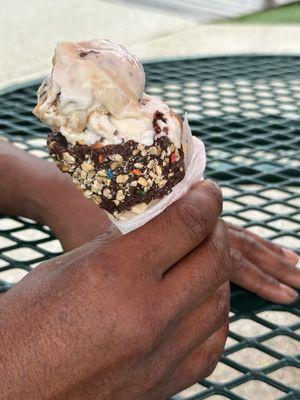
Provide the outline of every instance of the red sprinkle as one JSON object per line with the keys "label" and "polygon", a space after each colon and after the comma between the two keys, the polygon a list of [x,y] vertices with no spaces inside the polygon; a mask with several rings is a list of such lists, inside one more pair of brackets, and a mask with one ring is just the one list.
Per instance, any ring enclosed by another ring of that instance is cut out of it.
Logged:
{"label": "red sprinkle", "polygon": [[104,158],[103,155],[99,154],[98,158],[99,162],[99,163],[103,163]]}
{"label": "red sprinkle", "polygon": [[133,174],[138,176],[142,175],[141,171],[137,169],[133,169],[132,172]]}
{"label": "red sprinkle", "polygon": [[171,153],[170,157],[170,161],[171,163],[175,163],[175,154],[173,153]]}

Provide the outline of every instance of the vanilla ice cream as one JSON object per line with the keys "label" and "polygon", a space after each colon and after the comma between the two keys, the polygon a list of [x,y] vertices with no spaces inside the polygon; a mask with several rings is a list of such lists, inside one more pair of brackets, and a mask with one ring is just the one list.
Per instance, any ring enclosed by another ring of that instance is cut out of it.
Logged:
{"label": "vanilla ice cream", "polygon": [[153,144],[154,137],[158,135],[153,126],[153,115],[158,111],[164,114],[166,122],[160,122],[161,130],[161,135],[166,134],[172,143],[180,148],[181,134],[181,121],[159,97],[144,95],[145,77],[143,67],[135,57],[129,54],[125,48],[113,42],[106,40],[91,40],[93,41],[75,43],[63,42],[57,45],[51,75],[45,79],[38,92],[38,103],[34,110],[34,114],[55,131],[60,132],[73,146],[77,142],[90,145],[98,141],[104,144],[117,144],[131,140],[148,146]]}

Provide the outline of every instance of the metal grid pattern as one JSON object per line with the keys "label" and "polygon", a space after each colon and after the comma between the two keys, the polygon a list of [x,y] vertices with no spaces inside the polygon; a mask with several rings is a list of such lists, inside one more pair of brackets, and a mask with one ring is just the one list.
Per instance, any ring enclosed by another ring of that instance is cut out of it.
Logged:
{"label": "metal grid pattern", "polygon": [[[300,246],[300,181],[299,177],[300,163],[299,153],[300,135],[300,58],[284,56],[257,57],[245,56],[236,56],[150,63],[145,65],[147,77],[147,92],[161,96],[180,114],[188,112],[192,130],[203,139],[206,145],[208,158],[207,176],[217,180],[221,183],[224,195],[224,217],[233,223],[247,227],[252,231],[272,239],[280,244],[299,250]],[[290,307],[272,305],[238,288],[234,288],[232,296],[230,334],[222,360],[212,376],[173,398],[176,399],[227,399],[300,399],[300,357],[299,353],[300,329],[300,302]],[[6,290],[40,262],[61,252],[60,245],[47,228],[27,219],[2,216],[0,220],[0,291]],[[37,156],[48,158],[44,140],[48,130],[30,114],[34,105],[37,84],[17,89],[0,95],[0,134]]]}

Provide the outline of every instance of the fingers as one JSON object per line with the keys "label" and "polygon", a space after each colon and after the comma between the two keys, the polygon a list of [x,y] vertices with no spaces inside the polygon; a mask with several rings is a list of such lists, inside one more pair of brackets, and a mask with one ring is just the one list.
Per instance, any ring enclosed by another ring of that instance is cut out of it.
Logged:
{"label": "fingers", "polygon": [[229,280],[231,273],[231,263],[228,246],[226,229],[222,221],[219,221],[212,233],[200,246],[189,254],[166,273],[162,281],[161,289],[163,302],[168,302],[172,301],[172,312],[180,314],[194,305],[199,303],[205,299],[224,283]]}
{"label": "fingers", "polygon": [[166,339],[162,342],[160,351],[158,350],[160,357],[170,362],[170,367],[175,362],[182,360],[198,346],[203,343],[217,330],[228,321],[230,298],[229,282],[227,282],[215,291],[216,292],[207,299],[200,305],[187,315],[180,319],[175,318],[165,333]]}
{"label": "fingers", "polygon": [[285,256],[286,250],[282,251],[277,248],[275,253],[272,249],[270,245],[266,246],[263,239],[258,240],[256,234],[255,236],[251,235],[245,230],[230,230],[229,237],[230,246],[239,250],[250,262],[263,271],[285,284],[293,287],[300,288],[300,272],[294,265],[287,261],[287,257]]}
{"label": "fingers", "polygon": [[119,258],[125,258],[131,265],[131,269],[146,270],[160,277],[171,266],[191,251],[197,246],[202,243],[212,230],[221,211],[222,203],[221,192],[217,185],[210,181],[204,181],[194,186],[183,198],[174,203],[158,216],[137,230],[122,237],[116,243],[112,243],[109,250],[117,253]]}
{"label": "fingers", "polygon": [[231,249],[231,256],[233,267],[233,274],[231,278],[231,281],[241,286],[263,298],[269,301],[285,304],[293,303],[297,297],[297,292],[284,284],[279,282],[277,279],[263,271],[246,258],[243,255],[238,249]]}
{"label": "fingers", "polygon": [[226,223],[230,229],[231,230],[239,232],[244,234],[245,235],[249,238],[255,240],[255,241],[260,243],[279,256],[285,260],[287,264],[289,264],[293,266],[297,264],[299,258],[298,254],[291,250],[280,246],[275,243],[274,243],[259,236],[244,228],[235,226],[229,223]]}
{"label": "fingers", "polygon": [[[229,291],[229,283],[226,283],[205,301],[179,320],[175,318],[165,331],[159,334],[161,339],[158,345],[155,346],[155,351],[147,361],[155,376],[149,375],[148,380],[160,378],[166,387],[176,387],[172,393],[186,387],[187,382],[193,384],[193,380],[199,376],[205,376],[211,373],[217,362],[223,349],[227,334],[230,292]],[[171,381],[171,386],[168,381]]]}
{"label": "fingers", "polygon": [[177,368],[169,380],[168,385],[169,390],[168,395],[171,396],[187,388],[210,375],[214,370],[220,358],[223,351],[228,334],[228,323],[226,323],[217,331],[203,344],[193,350]]}

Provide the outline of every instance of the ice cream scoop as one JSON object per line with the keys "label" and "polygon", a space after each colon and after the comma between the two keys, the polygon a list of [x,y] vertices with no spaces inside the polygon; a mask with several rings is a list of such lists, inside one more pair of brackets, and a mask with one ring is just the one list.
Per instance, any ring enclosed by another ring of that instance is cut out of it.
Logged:
{"label": "ice cream scoop", "polygon": [[140,214],[170,192],[183,179],[185,172],[183,130],[182,120],[160,98],[144,94],[145,77],[143,68],[139,61],[123,47],[108,40],[94,40],[86,42],[70,43],[64,42],[57,45],[51,74],[42,84],[38,92],[38,103],[33,113],[54,131],[48,136],[48,146],[50,153],[61,170],[70,174],[74,182],[86,197],[90,198],[116,218],[129,218],[135,214]]}
{"label": "ice cream scoop", "polygon": [[[129,54],[125,48],[113,42],[106,40],[91,40],[93,41],[75,43],[63,42],[57,45],[55,55],[53,59],[53,67],[51,75],[45,79],[38,92],[38,103],[34,110],[34,114],[55,131],[60,131],[73,146],[76,142],[89,145],[99,141],[103,144],[117,144],[130,140],[134,140],[145,145],[152,145],[159,128],[169,136],[170,140],[180,147],[181,126],[178,117],[172,112],[168,106],[157,97],[144,95],[145,77],[143,67],[135,57]],[[166,122],[161,121],[157,127],[153,127],[153,116],[158,110],[165,115]]]}

